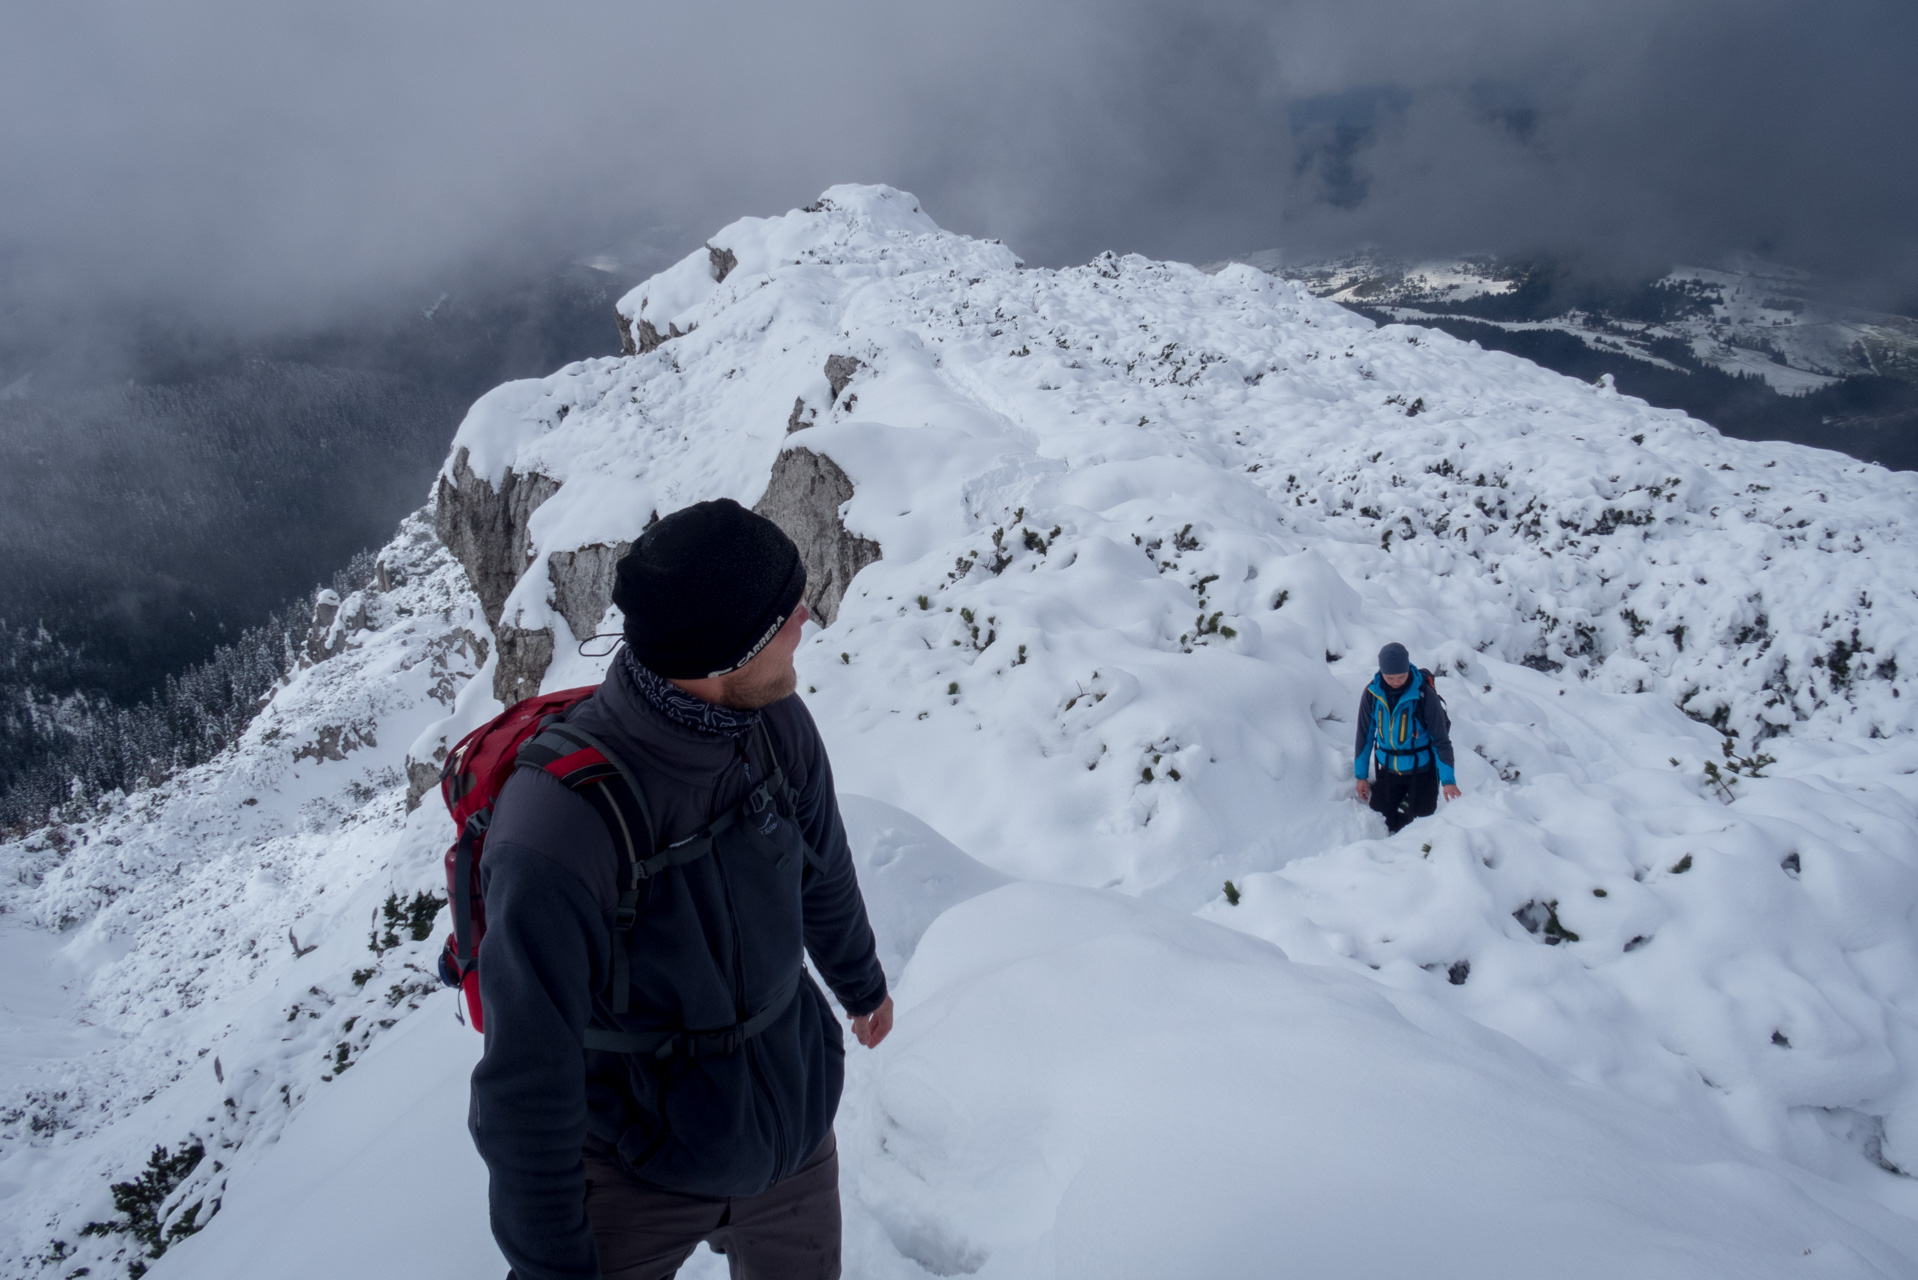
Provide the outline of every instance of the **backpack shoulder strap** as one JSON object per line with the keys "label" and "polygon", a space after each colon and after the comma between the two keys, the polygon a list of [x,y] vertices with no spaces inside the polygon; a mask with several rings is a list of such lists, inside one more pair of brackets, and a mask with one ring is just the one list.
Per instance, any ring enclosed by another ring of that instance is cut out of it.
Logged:
{"label": "backpack shoulder strap", "polygon": [[[768,774],[768,787],[783,796],[796,821],[798,810],[798,795],[781,763],[770,731],[766,726],[765,718],[762,712],[758,727],[771,767]],[[808,870],[822,873],[827,869],[824,858],[801,833],[801,842]]]}
{"label": "backpack shoulder strap", "polygon": [[656,827],[642,787],[626,763],[592,735],[572,724],[558,722],[547,725],[519,748],[519,765],[546,771],[581,796],[599,812],[622,855],[613,928],[611,997],[616,1013],[627,1012],[630,1000],[629,943],[643,881],[671,862],[671,853],[657,854]]}

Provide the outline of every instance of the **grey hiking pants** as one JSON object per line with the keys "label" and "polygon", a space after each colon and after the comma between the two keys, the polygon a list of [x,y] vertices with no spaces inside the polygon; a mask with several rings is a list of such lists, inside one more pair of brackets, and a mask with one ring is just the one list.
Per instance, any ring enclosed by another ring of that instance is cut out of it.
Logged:
{"label": "grey hiking pants", "polygon": [[732,1280],[839,1280],[841,1273],[841,1225],[836,1138],[831,1132],[802,1169],[758,1196],[731,1198],[681,1195],[644,1187],[592,1150],[586,1153],[587,1208],[597,1244],[604,1280],[671,1280],[702,1240],[727,1258]]}

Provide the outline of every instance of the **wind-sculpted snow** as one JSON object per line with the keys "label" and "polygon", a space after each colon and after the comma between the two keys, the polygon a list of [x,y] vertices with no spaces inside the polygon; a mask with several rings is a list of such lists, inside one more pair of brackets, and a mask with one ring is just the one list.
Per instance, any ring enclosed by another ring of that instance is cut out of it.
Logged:
{"label": "wind-sculpted snow", "polygon": [[984,1280],[1036,1277],[1303,1276],[1566,1277],[1896,1275],[1908,1267],[1918,1227],[1872,1205],[1832,1203],[1817,1179],[1782,1162],[1756,1160],[1702,1131],[1601,1092],[1584,1089],[1425,996],[1386,993],[1357,977],[1291,963],[1275,948],[1112,893],[1018,884],[951,910],[926,935],[900,993],[900,1043],[872,1065],[841,1132],[879,1235],[916,1267],[862,1271],[866,1275],[974,1274]]}
{"label": "wind-sculpted snow", "polygon": [[[1421,329],[1372,324],[1248,267],[1218,273],[1109,255],[1070,271],[1027,270],[1006,247],[941,232],[905,192],[845,186],[782,218],[740,220],[619,304],[636,353],[501,387],[475,405],[452,445],[445,478],[546,477],[499,629],[554,638],[547,690],[596,679],[605,661],[577,653],[584,614],[546,572],[552,557],[629,542],[658,514],[713,496],[756,502],[788,443],[830,460],[853,484],[843,526],[882,549],[800,651],[801,690],[829,742],[848,816],[902,1010],[897,1042],[851,1058],[845,1149],[850,1274],[1109,1275],[1112,1249],[1222,1271],[1306,1227],[1290,1216],[1206,1237],[1198,1218],[1144,1210],[1189,1183],[1253,1215],[1265,1184],[1352,1188],[1326,1222],[1427,1222],[1417,1194],[1465,1160],[1457,1187],[1541,1183],[1531,1252],[1512,1247],[1519,1220],[1481,1203],[1445,1228],[1460,1274],[1501,1274],[1544,1254],[1616,1275],[1675,1241],[1672,1257],[1738,1257],[1750,1273],[1894,1274],[1918,1257],[1907,1227],[1866,1202],[1917,1214],[1918,1012],[1918,715],[1911,536],[1918,480],[1801,447],[1730,442],[1692,420]],[[402,749],[423,777],[444,745],[493,712],[498,643],[443,555],[367,611],[373,628],[284,689],[236,752],[92,821],[6,849],[27,874],[9,909],[72,930],[87,1014],[128,1039],[76,1067],[75,1134],[12,1139],[85,1171],[94,1203],[61,1205],[76,1176],[35,1193],[28,1222],[45,1236],[108,1213],[101,1178],[190,1133],[235,1142],[230,1168],[265,1168],[264,1139],[403,1010],[430,943],[404,942],[359,989],[368,911],[434,884],[446,820],[433,801],[403,817]],[[1380,643],[1403,639],[1450,704],[1464,797],[1395,837],[1351,796],[1352,714]],[[155,1270],[236,1254],[286,1202],[261,1192]],[[460,1133],[366,1177],[399,1179],[472,1157]],[[1554,1214],[1546,1200],[1591,1201],[1644,1165],[1659,1171],[1603,1212]],[[1404,1090],[1429,1075],[1438,1112],[1408,1137]],[[1291,1133],[1311,1139],[1282,1170],[1247,1155]],[[362,1069],[399,1072],[422,1051],[394,1045]],[[1223,1163],[1246,1180],[1192,1183],[1184,1171]],[[200,1121],[238,1088],[246,1121]],[[313,1274],[366,1262],[316,1245]],[[1181,1132],[1161,1177],[1141,1157]],[[1058,935],[1019,956],[1008,930]],[[1261,1091],[1259,1062],[1277,1053],[1286,1072]],[[224,1058],[226,1094],[194,1053]]]}

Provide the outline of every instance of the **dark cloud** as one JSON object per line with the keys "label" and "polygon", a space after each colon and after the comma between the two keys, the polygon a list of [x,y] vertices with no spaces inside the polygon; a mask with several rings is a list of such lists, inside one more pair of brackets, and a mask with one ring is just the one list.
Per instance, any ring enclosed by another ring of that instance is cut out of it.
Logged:
{"label": "dark cloud", "polygon": [[946,226],[1004,238],[1036,262],[1079,261],[1106,247],[1198,260],[1276,244],[1303,256],[1366,241],[1410,252],[1553,249],[1620,266],[1755,250],[1891,297],[1918,294],[1917,8],[1903,0],[1808,6],[1797,0],[1519,0],[1128,3],[796,4],[332,0],[324,5],[262,5],[253,0],[8,5],[0,22],[0,270],[16,317],[140,304],[256,325],[293,326],[457,270],[610,248],[636,261],[683,251],[738,214],[781,212],[837,180],[883,180],[914,189]]}

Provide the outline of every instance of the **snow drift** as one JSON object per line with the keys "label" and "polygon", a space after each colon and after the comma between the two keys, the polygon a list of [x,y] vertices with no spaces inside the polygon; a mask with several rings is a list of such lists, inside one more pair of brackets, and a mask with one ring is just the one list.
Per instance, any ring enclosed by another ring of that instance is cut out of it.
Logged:
{"label": "snow drift", "polygon": [[[297,1265],[369,1268],[382,1240],[481,1233],[478,1203],[404,1192],[433,1167],[477,1177],[463,1133],[393,1119],[339,1141],[348,1083],[368,1116],[411,1091],[450,1033],[414,1029],[453,1012],[425,978],[443,813],[423,793],[447,744],[519,693],[597,678],[578,641],[617,627],[606,570],[655,513],[722,495],[804,522],[841,595],[801,649],[801,688],[829,741],[851,828],[903,1010],[895,1043],[854,1059],[842,1126],[852,1275],[1263,1274],[1282,1257],[1315,1274],[1369,1274],[1420,1259],[1436,1274],[1513,1275],[1542,1261],[1577,1274],[1694,1274],[1719,1257],[1752,1274],[1893,1275],[1918,1261],[1918,963],[1911,926],[1918,858],[1913,478],[1799,447],[1728,442],[1694,421],[1417,328],[1374,325],[1246,266],[1218,273],[1108,254],[1080,269],[1027,270],[1005,246],[943,233],[905,192],[844,186],[781,218],[740,220],[618,304],[633,351],[490,392],[462,424],[427,518],[409,523],[333,654],[295,678],[227,757],[85,819],[6,845],[8,912],[63,935],[74,999],[108,1044],[60,1043],[8,1068],[1,1161],[12,1275],[134,1256],[129,1231],[81,1236],[155,1144],[201,1143],[206,1157],[157,1200],[158,1275],[237,1274],[291,1202],[285,1152],[314,1151],[344,1223]],[[1374,651],[1404,639],[1450,703],[1466,797],[1395,837],[1350,798],[1352,713]]]}

